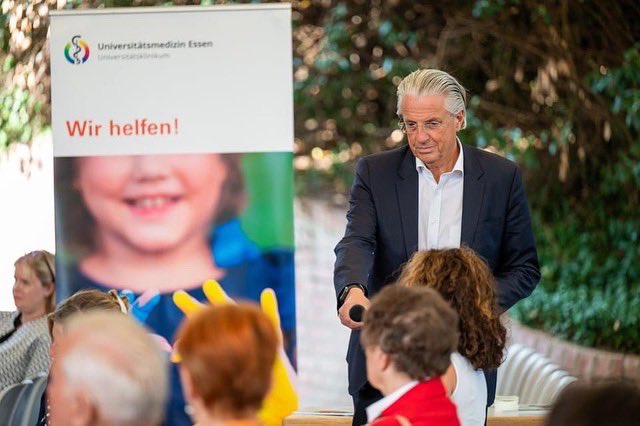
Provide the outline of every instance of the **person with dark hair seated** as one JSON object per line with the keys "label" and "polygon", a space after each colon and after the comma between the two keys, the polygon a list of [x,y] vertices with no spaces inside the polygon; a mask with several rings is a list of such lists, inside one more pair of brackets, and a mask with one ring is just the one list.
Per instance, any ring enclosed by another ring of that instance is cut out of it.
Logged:
{"label": "person with dark hair seated", "polygon": [[13,292],[14,302],[18,310],[11,312],[0,312],[0,390],[12,385],[34,377],[40,373],[46,373],[49,368],[49,357],[48,353],[50,342],[46,315],[53,310],[55,303],[55,268],[54,255],[44,250],[38,250],[20,257],[14,264],[15,268]]}
{"label": "person with dark hair seated", "polygon": [[591,385],[575,383],[565,388],[553,405],[552,409],[546,420],[546,426],[640,426],[638,411],[640,407],[640,389],[637,385],[629,383],[612,383],[597,385]]}
{"label": "person with dark hair seated", "polygon": [[267,315],[256,306],[248,304],[229,304],[227,305],[206,307],[183,322],[177,337],[177,350],[182,360],[179,370],[189,413],[194,421],[200,426],[241,426],[255,426],[264,424],[258,419],[257,414],[270,387],[278,342],[278,331]]}
{"label": "person with dark hair seated", "polygon": [[384,398],[367,407],[367,416],[372,426],[460,426],[455,406],[448,397],[440,377],[449,367],[451,354],[458,344],[458,319],[456,314],[434,289],[392,285],[384,288],[374,297],[364,316],[361,339],[366,355],[367,380],[383,394]]}

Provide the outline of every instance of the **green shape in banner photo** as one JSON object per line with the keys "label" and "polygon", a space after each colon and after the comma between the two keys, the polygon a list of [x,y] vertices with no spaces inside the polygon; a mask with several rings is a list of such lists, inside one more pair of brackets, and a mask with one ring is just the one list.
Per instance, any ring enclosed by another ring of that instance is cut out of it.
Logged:
{"label": "green shape in banner photo", "polygon": [[[293,173],[292,164],[293,154],[289,152],[276,152],[272,153],[252,153],[243,155],[242,166],[244,173],[249,204],[240,217],[242,227],[250,239],[262,248],[279,247],[292,248],[294,244],[293,225]],[[280,184],[274,186],[274,182]]]}

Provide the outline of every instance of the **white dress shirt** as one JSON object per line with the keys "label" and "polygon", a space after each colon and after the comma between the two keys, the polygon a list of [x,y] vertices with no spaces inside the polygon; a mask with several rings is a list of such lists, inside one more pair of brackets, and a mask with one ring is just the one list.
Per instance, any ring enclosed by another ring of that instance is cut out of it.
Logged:
{"label": "white dress shirt", "polygon": [[407,383],[388,395],[367,407],[366,406],[367,417],[368,423],[370,423],[381,415],[383,412],[385,410],[398,400],[405,394],[414,387],[418,384],[418,381],[412,381]]}
{"label": "white dress shirt", "polygon": [[459,154],[452,171],[442,174],[438,183],[432,173],[421,160],[416,157],[416,167],[419,175],[418,224],[418,250],[454,248],[460,247],[463,197],[464,163],[462,145],[458,139]]}

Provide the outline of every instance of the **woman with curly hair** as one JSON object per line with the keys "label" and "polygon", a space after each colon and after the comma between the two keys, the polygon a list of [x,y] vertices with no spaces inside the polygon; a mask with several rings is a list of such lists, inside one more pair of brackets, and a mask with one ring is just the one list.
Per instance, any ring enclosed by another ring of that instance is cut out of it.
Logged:
{"label": "woman with curly hair", "polygon": [[451,365],[442,379],[452,399],[456,403],[462,426],[484,425],[486,414],[487,386],[483,371],[497,368],[502,360],[506,337],[506,329],[501,322],[496,300],[495,280],[487,264],[468,247],[452,249],[422,251],[417,253],[405,264],[397,282],[409,286],[425,286],[437,290],[459,315],[459,329],[460,335],[457,351],[451,355]]}

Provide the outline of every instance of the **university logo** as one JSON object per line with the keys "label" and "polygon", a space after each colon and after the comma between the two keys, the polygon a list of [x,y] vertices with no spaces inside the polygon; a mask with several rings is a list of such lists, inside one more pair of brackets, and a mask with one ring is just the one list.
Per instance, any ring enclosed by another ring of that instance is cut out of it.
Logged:
{"label": "university logo", "polygon": [[80,35],[76,35],[72,37],[70,42],[66,44],[64,51],[65,57],[69,63],[79,65],[85,63],[88,59],[90,55],[90,51],[89,46],[84,40],[82,40]]}

